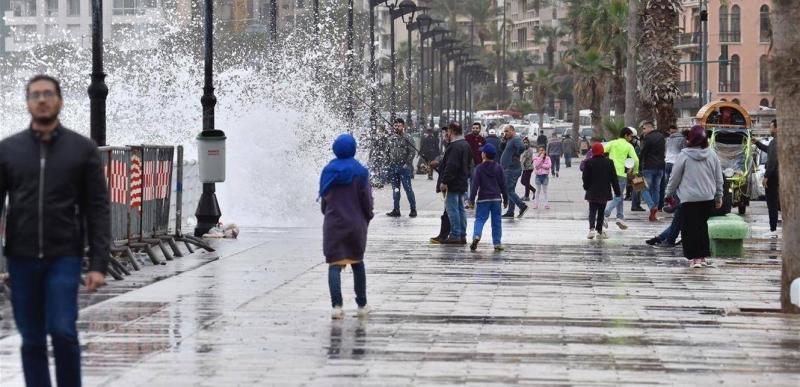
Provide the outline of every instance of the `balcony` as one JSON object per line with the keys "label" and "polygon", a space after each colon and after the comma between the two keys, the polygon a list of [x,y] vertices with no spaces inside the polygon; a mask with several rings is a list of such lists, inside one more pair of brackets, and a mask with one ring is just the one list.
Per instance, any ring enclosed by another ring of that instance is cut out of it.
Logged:
{"label": "balcony", "polygon": [[676,49],[697,49],[700,47],[701,35],[699,32],[693,32],[691,33],[682,33],[677,35],[676,40]]}
{"label": "balcony", "polygon": [[736,93],[740,92],[740,82],[736,81],[727,82],[723,81],[719,81],[719,88],[718,92],[721,93]]}
{"label": "balcony", "polygon": [[685,96],[690,96],[698,94],[698,84],[694,81],[681,81],[677,82],[677,86],[681,93]]}
{"label": "balcony", "polygon": [[741,41],[741,32],[739,31],[729,31],[727,32],[720,32],[719,37],[720,44],[721,43],[740,43]]}

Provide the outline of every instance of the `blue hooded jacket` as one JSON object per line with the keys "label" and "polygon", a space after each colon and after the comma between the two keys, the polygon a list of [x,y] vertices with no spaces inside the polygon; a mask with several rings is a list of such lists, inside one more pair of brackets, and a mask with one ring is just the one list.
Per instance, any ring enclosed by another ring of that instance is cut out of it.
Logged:
{"label": "blue hooded jacket", "polygon": [[354,177],[359,176],[367,178],[369,175],[368,169],[354,158],[356,152],[357,144],[355,138],[349,134],[341,134],[334,142],[332,147],[333,151],[337,158],[330,161],[321,174],[320,180],[319,197],[324,197],[332,185],[348,185],[352,183]]}

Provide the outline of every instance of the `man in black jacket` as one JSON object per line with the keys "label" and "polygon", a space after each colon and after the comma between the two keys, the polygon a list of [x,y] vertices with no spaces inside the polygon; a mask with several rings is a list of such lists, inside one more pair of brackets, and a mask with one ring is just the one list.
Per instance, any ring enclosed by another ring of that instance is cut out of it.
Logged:
{"label": "man in black jacket", "polygon": [[468,189],[468,178],[474,164],[472,152],[469,143],[464,139],[462,126],[453,121],[448,128],[448,134],[451,141],[445,152],[442,179],[439,187],[442,192],[446,192],[446,209],[451,225],[450,236],[441,243],[448,244],[459,244],[466,245],[466,212],[464,206],[465,197]]}
{"label": "man in black jacket", "polygon": [[657,221],[658,206],[660,201],[661,184],[666,165],[665,158],[666,140],[661,132],[656,131],[652,122],[646,121],[640,126],[643,132],[643,136],[640,154],[641,170],[647,184],[647,189],[642,192],[642,198],[650,208],[649,221]]}
{"label": "man in black jacket", "polygon": [[89,272],[85,279],[86,288],[91,292],[103,285],[110,245],[110,215],[106,183],[97,147],[92,141],[61,126],[58,116],[63,104],[59,82],[52,77],[40,75],[31,79],[26,86],[26,99],[32,119],[29,129],[0,141],[0,202],[8,195],[5,253],[7,257],[11,284],[11,298],[16,325],[22,337],[21,353],[25,378],[27,386],[50,386],[46,335],[50,334],[56,365],[56,377],[58,386],[80,386],[80,350],[76,325],[78,313],[77,295],[81,277],[81,262],[84,255],[84,240],[89,244]]}
{"label": "man in black jacket", "polygon": [[777,120],[772,120],[770,126],[770,132],[772,139],[768,145],[766,145],[756,140],[755,145],[762,151],[767,152],[767,162],[765,166],[765,172],[762,183],[765,188],[766,203],[767,203],[770,227],[770,231],[765,235],[769,238],[778,238],[777,230],[778,212],[780,207],[779,192],[779,183],[778,148],[777,137],[778,131],[777,124]]}

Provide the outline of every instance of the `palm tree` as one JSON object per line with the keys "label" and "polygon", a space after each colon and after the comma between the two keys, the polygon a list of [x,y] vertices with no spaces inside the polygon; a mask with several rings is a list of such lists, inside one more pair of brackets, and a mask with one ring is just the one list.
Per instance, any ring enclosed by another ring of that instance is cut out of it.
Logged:
{"label": "palm tree", "polygon": [[569,31],[565,28],[559,25],[554,26],[543,26],[537,29],[534,36],[535,40],[539,43],[544,43],[546,46],[545,62],[549,70],[553,70],[555,63],[555,54],[557,50],[557,46],[560,39],[566,36]]}
{"label": "palm tree", "polygon": [[432,3],[432,9],[433,13],[446,18],[449,23],[451,31],[455,31],[457,26],[457,17],[459,14],[463,14],[463,0],[437,0]]}
{"label": "palm tree", "polygon": [[778,121],[780,128],[778,151],[779,159],[781,209],[783,216],[783,242],[785,247],[782,252],[781,303],[783,311],[787,313],[800,313],[800,307],[791,303],[790,296],[790,285],[800,277],[800,212],[800,204],[796,199],[800,194],[800,181],[793,176],[800,168],[800,158],[796,157],[796,152],[800,130],[796,123],[800,121],[800,70],[797,65],[797,59],[800,55],[800,31],[797,27],[797,20],[800,20],[800,9],[797,5],[797,1],[778,0],[773,1],[774,9],[771,13],[773,36],[772,49],[770,62],[771,86],[776,99]]}
{"label": "palm tree", "polygon": [[581,45],[586,48],[593,47],[609,54],[613,60],[614,70],[607,87],[609,92],[615,98],[604,100],[604,105],[602,110],[604,115],[610,111],[613,104],[617,113],[621,113],[624,109],[625,99],[625,82],[624,73],[628,43],[625,31],[627,27],[628,17],[628,9],[627,0],[588,0],[581,9],[581,24],[582,34]]}
{"label": "palm tree", "polygon": [[[634,126],[636,118],[637,96],[637,49],[636,44],[627,44],[626,55],[625,86],[625,124],[629,126]],[[640,19],[639,6],[640,0],[628,0],[628,21],[627,42],[638,42],[639,36],[639,23]]]}
{"label": "palm tree", "polygon": [[[574,92],[576,96],[576,100],[587,104],[592,111],[592,124],[594,128],[596,136],[602,136],[602,124],[601,105],[604,97],[603,93],[606,82],[613,68],[609,62],[606,55],[595,49],[590,49],[576,55],[570,62],[575,78]],[[573,117],[574,121],[580,117]]]}
{"label": "palm tree", "polygon": [[471,19],[472,27],[477,35],[481,48],[485,47],[485,41],[491,37],[491,33],[488,26],[489,22],[496,14],[496,9],[493,4],[493,0],[468,0],[463,4],[463,8],[467,15],[469,15]]}
{"label": "palm tree", "polygon": [[644,16],[642,34],[639,44],[641,63],[639,70],[639,78],[641,82],[641,96],[644,102],[652,104],[655,108],[658,129],[666,131],[675,121],[673,101],[681,95],[676,83],[680,77],[679,54],[674,48],[674,41],[679,30],[676,21],[682,8],[681,0],[649,0],[644,9]]}
{"label": "palm tree", "polygon": [[524,75],[525,69],[535,64],[538,58],[527,51],[516,51],[509,54],[506,65],[508,69],[514,71],[516,75],[515,86],[518,89],[520,101],[524,99],[525,82],[525,77]]}
{"label": "palm tree", "polygon": [[544,115],[548,99],[554,92],[558,83],[558,82],[553,73],[549,69],[541,68],[528,75],[527,80],[527,86],[524,90],[528,91],[531,96],[533,106],[539,116],[539,127],[540,131],[543,130]]}

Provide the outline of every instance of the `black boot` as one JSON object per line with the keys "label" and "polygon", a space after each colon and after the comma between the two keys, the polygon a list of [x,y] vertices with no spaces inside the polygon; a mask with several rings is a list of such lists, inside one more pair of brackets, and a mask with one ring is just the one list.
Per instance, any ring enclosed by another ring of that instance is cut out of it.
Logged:
{"label": "black boot", "polygon": [[394,209],[390,212],[385,214],[388,216],[391,217],[400,217],[401,215],[399,210],[398,209]]}

